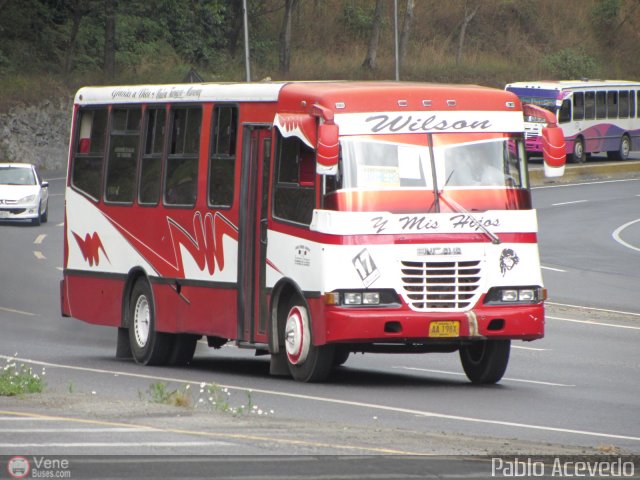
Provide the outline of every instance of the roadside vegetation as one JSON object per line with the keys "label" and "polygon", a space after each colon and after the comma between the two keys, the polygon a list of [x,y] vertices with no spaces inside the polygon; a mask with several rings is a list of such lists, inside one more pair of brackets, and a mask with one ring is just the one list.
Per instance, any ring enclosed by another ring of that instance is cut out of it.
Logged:
{"label": "roadside vegetation", "polygon": [[244,392],[244,399],[232,399],[231,391],[227,388],[214,384],[200,383],[198,392],[189,384],[172,390],[166,382],[155,382],[150,385],[145,392],[139,392],[140,399],[151,402],[179,407],[204,410],[229,414],[234,416],[251,415],[269,415],[275,413],[271,410],[267,411],[262,409],[253,403],[251,391]]}
{"label": "roadside vegetation", "polygon": [[41,375],[34,372],[32,368],[24,364],[16,363],[15,358],[8,358],[4,367],[0,374],[0,397],[5,396],[17,396],[27,394],[39,393],[43,392],[45,385],[43,378],[45,374],[44,368]]}
{"label": "roadside vegetation", "polygon": [[[195,71],[204,81],[245,81],[242,2],[238,0],[127,0],[0,0],[0,112],[17,103],[32,103],[62,95],[67,96],[81,85],[179,82]],[[401,80],[483,84],[502,88],[506,82],[530,79],[592,77],[633,79],[640,76],[640,56],[636,55],[640,26],[640,3],[636,0],[430,0],[398,0],[398,25]],[[395,79],[393,0],[248,0],[251,80],[326,79]]]}

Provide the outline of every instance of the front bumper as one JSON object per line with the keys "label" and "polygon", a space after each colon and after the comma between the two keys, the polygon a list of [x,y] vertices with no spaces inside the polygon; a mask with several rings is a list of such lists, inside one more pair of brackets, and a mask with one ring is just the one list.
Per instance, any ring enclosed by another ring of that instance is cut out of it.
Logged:
{"label": "front bumper", "polygon": [[[357,309],[339,308],[329,308],[325,309],[326,321],[326,343],[398,343],[451,340],[478,339],[484,338],[534,340],[544,337],[544,304],[534,305],[502,306],[484,306],[464,312],[432,312],[424,313],[411,311],[407,308],[396,309],[378,308]],[[434,338],[429,335],[431,322],[446,321],[459,322],[459,336],[444,338],[440,337]]]}
{"label": "front bumper", "polygon": [[39,215],[39,204],[26,204],[22,205],[13,205],[9,207],[5,206],[0,207],[0,220],[20,220],[37,218]]}

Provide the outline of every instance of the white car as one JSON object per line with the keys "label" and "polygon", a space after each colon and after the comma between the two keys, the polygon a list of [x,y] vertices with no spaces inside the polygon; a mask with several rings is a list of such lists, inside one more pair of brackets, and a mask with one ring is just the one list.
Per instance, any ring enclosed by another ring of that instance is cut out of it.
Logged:
{"label": "white car", "polygon": [[37,225],[48,220],[48,182],[41,180],[36,169],[32,164],[22,163],[0,163],[0,220],[15,220],[30,219],[33,224]]}

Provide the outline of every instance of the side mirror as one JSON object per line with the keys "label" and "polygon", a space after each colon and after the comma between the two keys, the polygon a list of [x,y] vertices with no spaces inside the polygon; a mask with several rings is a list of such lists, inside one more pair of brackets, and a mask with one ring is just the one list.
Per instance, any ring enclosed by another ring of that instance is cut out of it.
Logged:
{"label": "side mirror", "polygon": [[547,126],[542,129],[542,140],[544,167],[545,177],[560,177],[564,174],[566,159],[566,144],[564,138],[564,134],[561,128],[557,126],[555,114],[548,110],[539,106],[525,103],[523,106],[523,114],[526,116],[532,116],[546,119]]}
{"label": "side mirror", "polygon": [[566,159],[566,145],[563,130],[555,125],[554,127],[546,127],[542,129],[542,142],[544,166],[544,170],[545,176],[550,178],[563,176],[564,174]]}
{"label": "side mirror", "polygon": [[48,181],[42,181],[41,183],[41,187],[44,188],[48,188],[49,184]]}
{"label": "side mirror", "polygon": [[318,130],[316,152],[316,173],[323,175],[333,175],[337,174],[339,157],[339,130],[337,125],[332,122],[325,122],[318,125]]}

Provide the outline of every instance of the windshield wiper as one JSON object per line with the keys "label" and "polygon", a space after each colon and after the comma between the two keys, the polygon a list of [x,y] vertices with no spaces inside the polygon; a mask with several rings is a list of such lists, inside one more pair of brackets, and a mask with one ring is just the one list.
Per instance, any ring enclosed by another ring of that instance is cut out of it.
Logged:
{"label": "windshield wiper", "polygon": [[501,241],[497,235],[492,232],[479,221],[474,215],[453,199],[442,195],[442,190],[439,194],[440,199],[446,203],[451,208],[458,213],[463,213],[467,215],[474,221],[477,226],[486,236],[490,238],[491,242],[496,245],[501,243]]}

